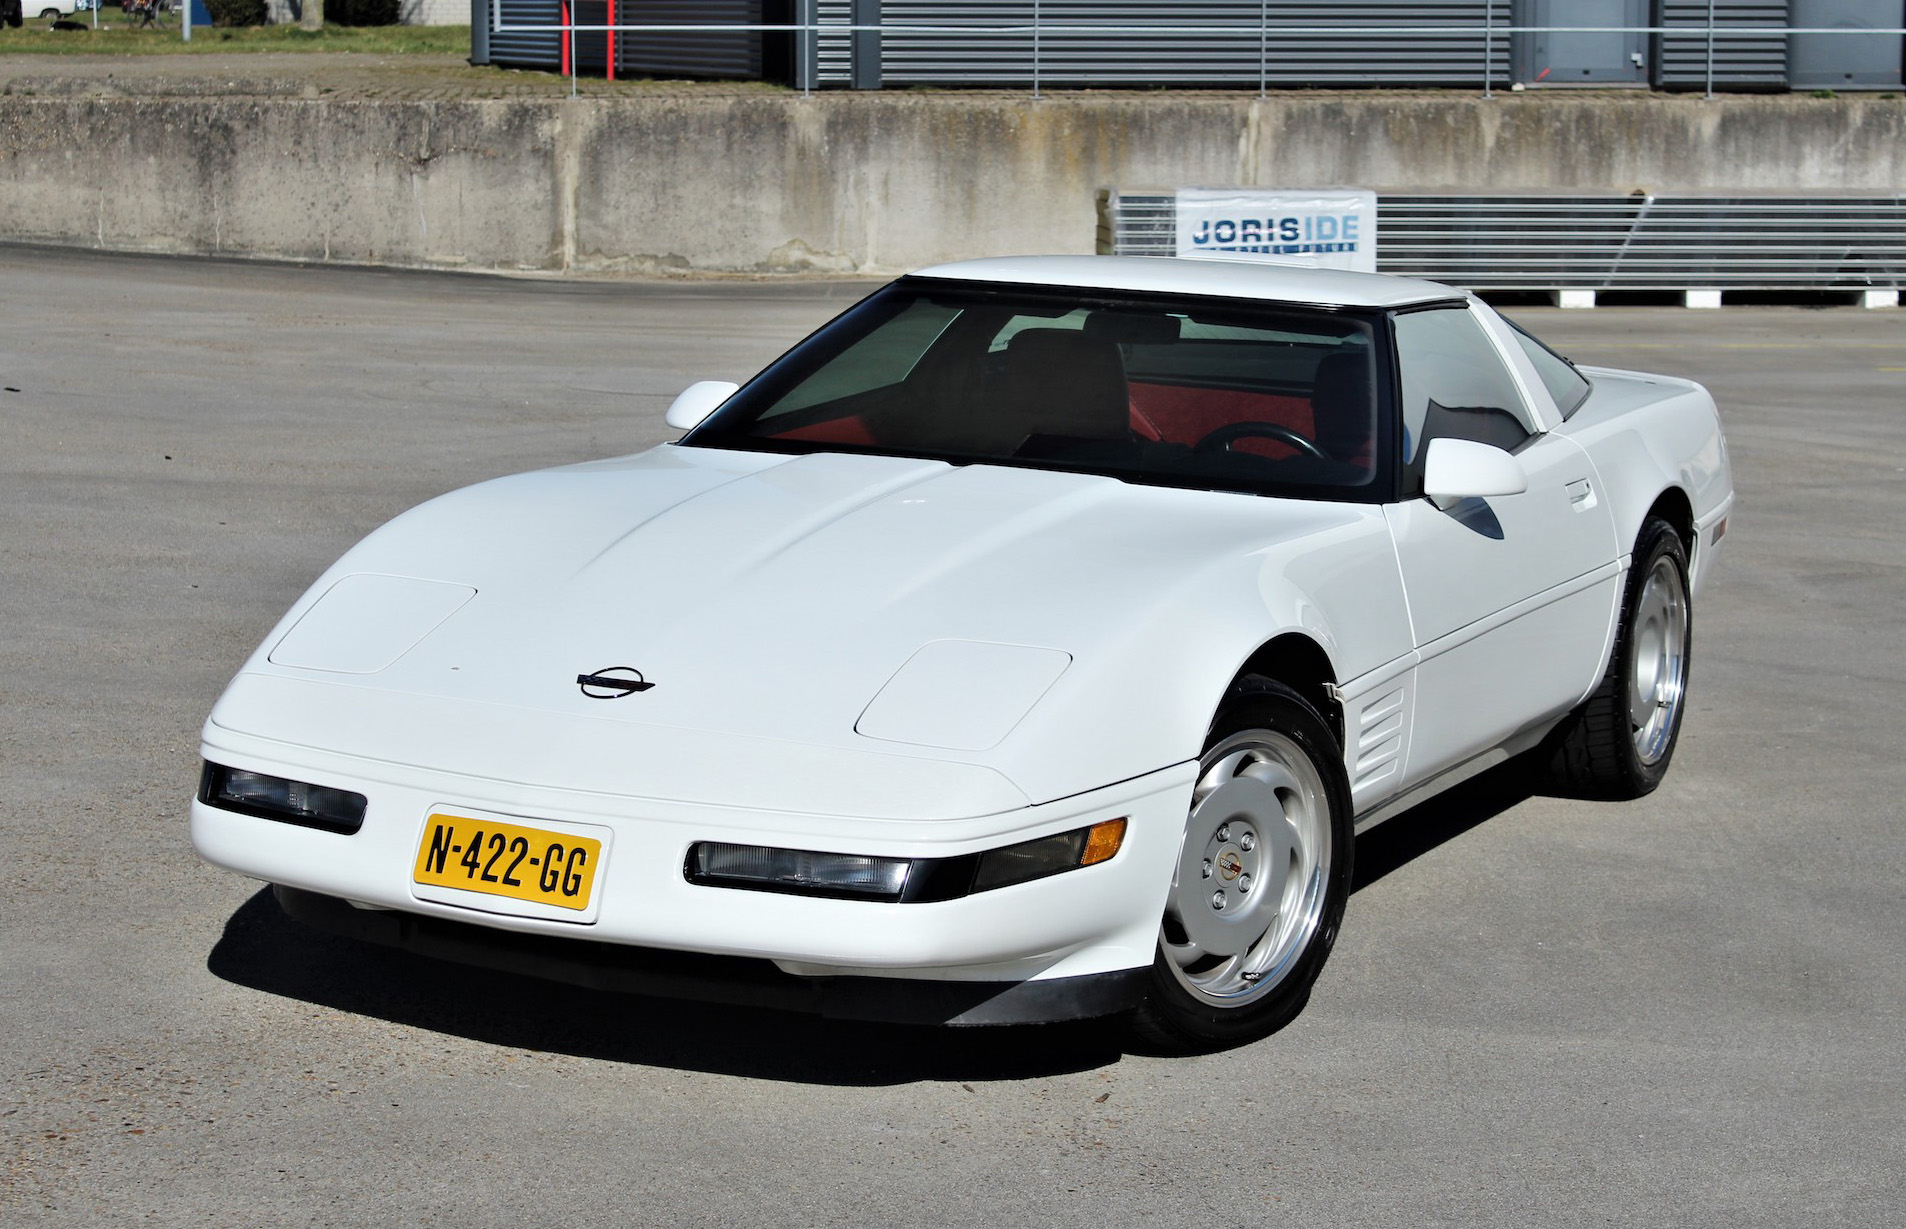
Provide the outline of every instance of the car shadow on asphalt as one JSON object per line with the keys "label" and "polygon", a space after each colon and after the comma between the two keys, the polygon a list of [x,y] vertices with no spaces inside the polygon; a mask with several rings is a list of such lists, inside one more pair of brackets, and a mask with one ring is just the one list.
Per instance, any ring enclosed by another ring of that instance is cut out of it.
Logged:
{"label": "car shadow on asphalt", "polygon": [[[927,1081],[1009,1080],[1050,1076],[1112,1065],[1134,1049],[1119,1021],[1099,1021],[1017,1028],[946,1029],[859,1023],[788,1013],[633,996],[450,963],[315,930],[289,918],[265,888],[235,911],[206,961],[210,973],[232,984],[332,1009],[497,1045],[626,1063],[801,1083],[871,1086]],[[1359,837],[1353,890],[1360,890],[1531,796],[1525,776],[1511,765],[1482,775]]]}
{"label": "car shadow on asphalt", "polygon": [[207,961],[208,970],[225,981],[307,1003],[497,1045],[656,1067],[826,1085],[882,1085],[926,1081],[1012,1080],[1094,1069],[1119,1061],[1122,1037],[1116,1026],[1100,1022],[1003,1029],[943,1029],[859,1023],[784,1012],[639,997],[451,963],[314,930],[285,915],[267,888],[254,895],[232,915]]}
{"label": "car shadow on asphalt", "polygon": [[1352,892],[1361,891],[1417,859],[1535,795],[1536,774],[1525,761],[1512,760],[1472,778],[1361,834],[1357,839]]}

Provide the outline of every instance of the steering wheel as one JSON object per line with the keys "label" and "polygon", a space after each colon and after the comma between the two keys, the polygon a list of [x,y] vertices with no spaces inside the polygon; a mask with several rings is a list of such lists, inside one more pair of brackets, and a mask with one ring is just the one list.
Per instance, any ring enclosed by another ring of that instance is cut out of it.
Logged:
{"label": "steering wheel", "polygon": [[1285,444],[1306,455],[1321,460],[1331,459],[1317,444],[1292,429],[1277,423],[1262,421],[1241,421],[1224,425],[1203,436],[1191,447],[1194,453],[1229,451],[1232,442],[1246,438],[1267,438]]}

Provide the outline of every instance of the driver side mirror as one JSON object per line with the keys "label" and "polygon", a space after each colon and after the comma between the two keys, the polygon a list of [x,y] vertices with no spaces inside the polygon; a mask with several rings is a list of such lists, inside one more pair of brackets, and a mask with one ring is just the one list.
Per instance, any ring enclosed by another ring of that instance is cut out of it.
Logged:
{"label": "driver side mirror", "polygon": [[690,430],[697,426],[739,389],[739,384],[725,381],[704,380],[692,384],[675,398],[666,412],[665,419],[668,426],[683,431]]}
{"label": "driver side mirror", "polygon": [[1424,494],[1436,507],[1445,510],[1463,499],[1520,494],[1528,489],[1527,472],[1515,456],[1498,447],[1455,437],[1439,437],[1428,441],[1424,475]]}

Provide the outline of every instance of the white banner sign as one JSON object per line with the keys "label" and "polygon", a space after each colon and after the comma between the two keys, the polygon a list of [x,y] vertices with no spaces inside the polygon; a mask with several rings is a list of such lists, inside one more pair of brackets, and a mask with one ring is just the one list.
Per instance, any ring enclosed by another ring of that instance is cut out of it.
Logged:
{"label": "white banner sign", "polygon": [[1267,262],[1376,272],[1376,194],[1371,191],[1349,190],[1181,189],[1176,192],[1176,256]]}

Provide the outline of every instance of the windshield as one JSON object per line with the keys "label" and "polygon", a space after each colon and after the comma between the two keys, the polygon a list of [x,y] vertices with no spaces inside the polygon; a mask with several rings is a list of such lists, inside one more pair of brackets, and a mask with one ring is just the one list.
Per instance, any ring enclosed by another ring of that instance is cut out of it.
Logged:
{"label": "windshield", "polygon": [[1363,501],[1379,500],[1389,449],[1374,319],[1344,312],[1242,302],[904,279],[857,305],[778,361],[682,441],[694,446],[789,452],[848,451],[1079,470],[1140,482]]}

